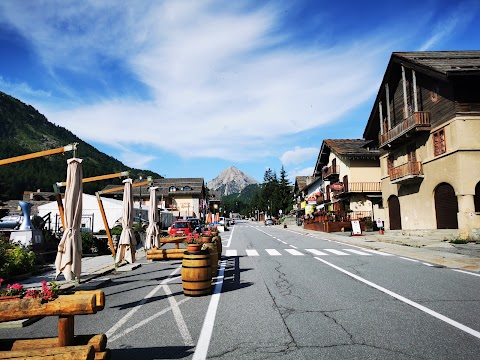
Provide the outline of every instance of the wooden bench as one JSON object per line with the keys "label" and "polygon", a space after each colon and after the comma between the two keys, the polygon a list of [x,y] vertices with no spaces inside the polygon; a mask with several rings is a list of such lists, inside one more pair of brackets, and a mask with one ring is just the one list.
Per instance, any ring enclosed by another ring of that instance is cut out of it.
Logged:
{"label": "wooden bench", "polygon": [[[52,338],[26,339],[0,340],[0,354],[0,359],[37,357],[48,359],[55,355],[60,359],[70,359],[74,358],[83,359],[109,359],[109,352],[106,348],[106,338],[105,334],[78,336],[74,336],[74,316],[93,314],[104,309],[105,305],[105,296],[102,290],[93,290],[91,291],[80,291],[67,295],[60,295],[57,299],[44,303],[39,299],[26,298],[0,302],[0,322],[17,320],[40,316],[58,316],[58,337]],[[68,347],[61,351],[57,349]]]}

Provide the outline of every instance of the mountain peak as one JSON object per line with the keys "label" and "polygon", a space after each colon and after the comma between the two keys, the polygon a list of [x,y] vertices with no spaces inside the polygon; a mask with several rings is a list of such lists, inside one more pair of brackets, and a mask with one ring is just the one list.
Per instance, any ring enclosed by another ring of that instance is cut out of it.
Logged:
{"label": "mountain peak", "polygon": [[240,193],[246,186],[253,184],[258,184],[258,182],[251,176],[243,172],[234,166],[230,166],[230,167],[221,172],[216,178],[207,183],[207,188],[214,190],[219,190],[224,195],[228,195],[236,193]]}

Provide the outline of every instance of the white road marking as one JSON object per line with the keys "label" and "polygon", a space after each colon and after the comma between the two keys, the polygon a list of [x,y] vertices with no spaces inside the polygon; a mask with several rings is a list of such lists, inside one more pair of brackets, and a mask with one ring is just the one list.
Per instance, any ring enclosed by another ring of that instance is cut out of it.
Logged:
{"label": "white road marking", "polygon": [[457,269],[451,269],[454,271],[467,274],[475,276],[479,276],[480,278],[480,274],[473,273]]}
{"label": "white road marking", "polygon": [[289,254],[299,256],[304,255],[306,254],[304,254],[299,251],[292,249],[285,249],[285,251],[291,253]]}
{"label": "white road marking", "polygon": [[176,322],[185,345],[186,346],[193,346],[194,344],[193,340],[186,324],[182,315],[179,307],[177,302],[172,294],[170,288],[166,285],[164,285],[163,288],[167,296]]}
{"label": "white road marking", "polygon": [[332,253],[338,255],[347,255],[347,256],[351,254],[349,254],[335,249],[322,249],[324,250]]}
{"label": "white road marking", "polygon": [[233,227],[229,237],[226,245],[223,246],[227,247],[231,247],[230,246],[233,236],[233,234],[235,230],[235,227]]}
{"label": "white road marking", "polygon": [[291,247],[295,249],[297,249],[299,248],[293,245],[288,245]]}
{"label": "white road marking", "polygon": [[[124,316],[112,327],[105,333],[108,339],[140,309],[142,305],[146,303],[148,299],[154,296],[162,287],[175,278],[175,274],[181,270],[181,266],[179,266],[164,280],[156,287],[141,300],[137,303],[135,307],[132,309]],[[109,341],[113,341],[110,338]]]}
{"label": "white road marking", "polygon": [[246,249],[247,256],[259,256],[259,254],[256,250],[252,249]]}
{"label": "white road marking", "polygon": [[355,254],[367,256],[370,256],[373,255],[359,250],[353,249],[342,249],[342,250],[354,253]]}
{"label": "white road marking", "polygon": [[399,258],[410,261],[415,262],[420,262],[417,260],[408,258],[399,256]]}
{"label": "white road marking", "polygon": [[224,254],[228,257],[236,257],[237,255],[237,250],[226,250],[226,254]]}
{"label": "white road marking", "polygon": [[428,266],[432,267],[435,265],[428,263],[422,262],[422,264]]}
{"label": "white road marking", "polygon": [[[206,359],[211,338],[213,331],[214,323],[223,284],[223,280],[217,282],[215,286],[203,324],[201,332],[193,355],[192,360],[202,360]],[[226,264],[226,260],[222,260],[220,265],[219,272],[219,278],[223,279]]]}
{"label": "white road marking", "polygon": [[480,339],[480,332],[475,330],[447,317],[428,308],[411,300],[380,286],[361,277],[346,270],[317,257],[314,258],[319,261],[337,270],[342,272],[347,275],[370,286],[407,304],[453,326],[475,337]]}
{"label": "white road marking", "polygon": [[274,249],[265,249],[269,255],[274,256],[281,256],[281,253]]}
{"label": "white road marking", "polygon": [[304,249],[307,251],[315,255],[323,255],[321,256],[325,255],[327,256],[330,255],[326,253],[315,249]]}
{"label": "white road marking", "polygon": [[370,252],[376,254],[386,256],[393,256],[395,255],[391,254],[375,250],[368,249],[364,249],[364,251]]}

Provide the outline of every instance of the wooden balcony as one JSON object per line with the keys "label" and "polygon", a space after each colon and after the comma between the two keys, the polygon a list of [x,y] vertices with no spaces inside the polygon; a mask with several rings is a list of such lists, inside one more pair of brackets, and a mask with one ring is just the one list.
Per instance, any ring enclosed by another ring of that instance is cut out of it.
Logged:
{"label": "wooden balcony", "polygon": [[423,174],[422,163],[420,162],[409,162],[393,168],[389,170],[390,182],[393,184],[397,183],[399,184],[412,181],[421,179],[425,176]]}
{"label": "wooden balcony", "polygon": [[415,112],[402,122],[384,134],[379,136],[379,148],[385,148],[389,145],[394,147],[398,144],[403,142],[405,138],[411,136],[413,133],[421,131],[430,131],[431,125],[429,112]]}
{"label": "wooden balcony", "polygon": [[323,174],[323,179],[332,181],[332,179],[338,178],[340,174],[340,166],[329,166]]}
{"label": "wooden balcony", "polygon": [[381,189],[381,182],[349,182],[344,184],[342,191],[335,191],[335,197],[342,197],[342,195],[347,195],[353,193],[364,193],[373,194],[377,193],[381,194],[382,190]]}

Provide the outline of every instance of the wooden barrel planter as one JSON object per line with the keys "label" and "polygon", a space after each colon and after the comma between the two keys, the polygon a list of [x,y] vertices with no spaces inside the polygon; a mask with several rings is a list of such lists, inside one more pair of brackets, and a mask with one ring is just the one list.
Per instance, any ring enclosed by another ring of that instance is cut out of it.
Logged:
{"label": "wooden barrel planter", "polygon": [[222,251],[223,245],[222,247],[221,237],[219,236],[214,236],[211,241],[217,244],[218,255],[218,259],[221,260],[222,255]]}
{"label": "wooden barrel planter", "polygon": [[217,276],[218,264],[218,249],[217,244],[212,242],[213,243],[204,243],[201,250],[205,250],[209,251],[210,255],[211,268],[212,274],[212,278]]}
{"label": "wooden barrel planter", "polygon": [[212,278],[210,255],[208,250],[199,250],[201,251],[193,252],[185,251],[182,262],[182,282],[184,295],[191,296],[201,296],[210,294],[212,290],[211,282]]}

